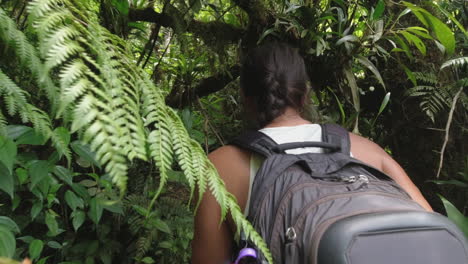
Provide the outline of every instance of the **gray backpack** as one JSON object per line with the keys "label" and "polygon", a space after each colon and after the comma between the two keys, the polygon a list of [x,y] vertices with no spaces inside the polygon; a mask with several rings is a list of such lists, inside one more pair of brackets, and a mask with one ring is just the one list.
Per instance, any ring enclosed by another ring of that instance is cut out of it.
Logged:
{"label": "gray backpack", "polygon": [[[323,141],[277,144],[265,134],[257,131],[251,131],[234,140],[233,144],[257,153],[266,158],[256,175],[251,192],[249,220],[264,239],[272,253],[275,264],[447,264],[468,264],[468,243],[462,232],[450,221],[440,214],[427,212],[409,197],[409,195],[384,173],[351,157],[349,135],[346,130],[336,125],[322,125]],[[286,154],[285,150],[299,147],[319,147],[324,149],[324,153],[307,153],[298,155]],[[258,263],[268,263],[260,253]]]}

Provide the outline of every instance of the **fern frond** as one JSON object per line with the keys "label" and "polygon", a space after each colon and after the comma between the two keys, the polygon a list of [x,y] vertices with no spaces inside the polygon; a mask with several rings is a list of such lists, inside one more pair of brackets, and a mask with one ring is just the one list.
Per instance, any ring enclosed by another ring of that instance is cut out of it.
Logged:
{"label": "fern frond", "polygon": [[438,82],[437,76],[434,73],[430,72],[414,72],[414,75],[416,79],[425,83],[429,85],[436,85]]}
{"label": "fern frond", "polygon": [[422,86],[416,86],[408,90],[406,93],[407,96],[416,97],[421,100],[420,105],[421,110],[435,123],[435,116],[442,111],[450,106],[452,100],[450,95],[445,88],[437,88],[433,86],[426,86],[420,85]]}
{"label": "fern frond", "polygon": [[0,8],[0,23],[3,27],[0,27],[0,39],[6,46],[11,48],[16,54],[19,59],[21,65],[24,65],[32,74],[35,77],[39,87],[45,91],[54,109],[57,101],[57,88],[53,82],[47,74],[45,74],[43,63],[38,56],[35,48],[27,39],[23,32],[17,29],[15,22],[7,16],[3,9]]}
{"label": "fern frond", "polygon": [[1,110],[0,111],[0,135],[4,135],[6,134],[6,130],[7,122],[6,118],[3,114]]}
{"label": "fern frond", "polygon": [[255,230],[249,221],[246,220],[236,201],[234,197],[230,194],[228,197],[229,207],[232,217],[238,228],[238,236],[239,234],[239,230],[242,230],[248,240],[255,244],[260,250],[263,254],[269,263],[273,263],[273,259],[271,254],[266,244],[263,239]]}
{"label": "fern frond", "polygon": [[0,69],[0,97],[3,93],[5,96],[5,104],[7,108],[8,113],[13,116],[16,113],[18,105],[20,107],[27,105],[27,98],[28,94],[20,88]]}
{"label": "fern frond", "polygon": [[447,67],[451,67],[460,68],[466,65],[468,65],[468,57],[459,57],[461,58],[457,58],[449,60],[442,64],[441,68],[440,68],[441,70]]}

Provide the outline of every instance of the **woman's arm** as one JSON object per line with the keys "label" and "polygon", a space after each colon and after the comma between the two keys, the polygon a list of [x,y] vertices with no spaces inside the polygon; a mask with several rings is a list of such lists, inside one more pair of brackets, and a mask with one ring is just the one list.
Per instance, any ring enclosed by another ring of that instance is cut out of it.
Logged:
{"label": "woman's arm", "polygon": [[398,163],[379,146],[373,142],[365,138],[352,133],[350,133],[351,147],[351,151],[354,157],[376,168],[381,170],[390,176],[397,183],[410,195],[412,199],[419,203],[422,207],[429,211],[433,211],[431,207],[420,191],[417,187]]}
{"label": "woman's arm", "polygon": [[[207,190],[196,213],[195,220],[194,238],[192,242],[192,264],[220,264],[229,263],[232,253],[233,233],[227,221],[221,222],[221,210],[219,205],[213,195]],[[242,210],[245,207],[247,196],[249,180],[249,166],[250,156],[248,153],[233,146],[224,146],[209,154],[208,157],[217,170],[220,176],[225,183],[227,190],[233,194],[237,199]]]}

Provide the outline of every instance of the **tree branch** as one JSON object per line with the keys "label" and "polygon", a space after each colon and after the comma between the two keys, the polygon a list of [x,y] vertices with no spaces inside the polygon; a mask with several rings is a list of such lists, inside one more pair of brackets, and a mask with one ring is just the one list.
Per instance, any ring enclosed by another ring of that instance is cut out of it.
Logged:
{"label": "tree branch", "polygon": [[226,72],[221,73],[207,78],[200,81],[197,87],[180,92],[174,89],[166,98],[166,103],[170,106],[176,108],[181,108],[188,105],[192,102],[198,97],[202,97],[221,90],[228,84],[234,80],[239,76],[240,72],[240,65],[234,65]]}
{"label": "tree branch", "polygon": [[244,29],[238,28],[228,24],[217,21],[207,22],[203,22],[195,20],[192,20],[188,22],[184,21],[184,17],[181,12],[172,6],[168,6],[168,13],[157,13],[153,8],[137,9],[129,9],[129,21],[142,21],[155,23],[162,26],[171,28],[178,32],[182,31],[194,33],[208,43],[215,43],[223,40],[232,43],[236,43],[240,40],[244,33]]}

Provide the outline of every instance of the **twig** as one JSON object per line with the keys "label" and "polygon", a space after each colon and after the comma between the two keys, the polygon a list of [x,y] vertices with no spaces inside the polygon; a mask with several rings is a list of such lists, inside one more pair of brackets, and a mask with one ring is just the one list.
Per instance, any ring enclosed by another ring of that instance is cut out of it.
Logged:
{"label": "twig", "polygon": [[217,138],[221,144],[221,145],[225,145],[224,141],[220,135],[217,132],[209,121],[208,117],[205,111],[206,111],[199,98],[197,98],[197,100],[200,106],[201,110],[202,113],[205,118],[206,121],[208,125]]}
{"label": "twig", "polygon": [[443,145],[441,149],[439,166],[436,177],[438,180],[443,165],[444,155],[445,149],[449,139],[449,134],[450,126],[452,122],[453,116],[456,106],[458,100],[464,88],[464,84],[463,86],[462,84],[459,90],[455,95],[453,99],[452,105],[450,110],[445,130],[445,137]]}

